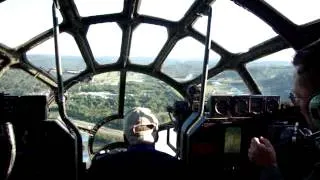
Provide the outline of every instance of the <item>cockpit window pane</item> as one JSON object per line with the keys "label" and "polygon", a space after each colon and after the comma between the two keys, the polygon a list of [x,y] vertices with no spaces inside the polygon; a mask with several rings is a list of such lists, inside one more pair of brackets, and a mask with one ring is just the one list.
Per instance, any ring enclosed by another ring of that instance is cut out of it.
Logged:
{"label": "cockpit window pane", "polygon": [[22,70],[18,69],[9,69],[4,73],[0,79],[0,92],[6,93],[7,94],[16,96],[29,95],[45,95],[48,97],[50,93],[50,88],[43,83],[42,83],[34,77],[30,75]]}
{"label": "cockpit window pane", "polygon": [[268,0],[263,0],[265,1],[276,9],[288,18],[295,23],[299,25],[307,23],[314,20],[320,19],[320,13],[319,9],[320,5],[320,1],[318,0]]}
{"label": "cockpit window pane", "polygon": [[226,70],[215,76],[209,79],[208,78],[207,87],[207,93],[206,97],[208,97],[211,95],[241,95],[250,94],[250,93],[247,87],[244,83],[242,79],[236,71],[228,70]]}
{"label": "cockpit window pane", "polygon": [[[205,47],[202,43],[190,37],[186,37],[178,42],[172,50],[168,56],[162,67],[161,71],[176,80],[180,82],[184,82],[193,79],[201,74],[202,72]],[[220,58],[220,55],[214,52],[215,51],[210,51],[209,58],[209,68],[214,67]]]}
{"label": "cockpit window pane", "polygon": [[93,152],[97,152],[106,145],[109,144],[116,142],[124,142],[123,135],[123,120],[121,119],[116,119],[108,122],[98,130],[94,139],[93,146]]}
{"label": "cockpit window pane", "polygon": [[122,36],[122,32],[119,26],[115,23],[104,23],[100,24],[90,25],[87,35],[88,40],[93,54],[96,61],[100,64],[106,64],[115,63],[118,59],[120,55],[121,42]]}
{"label": "cockpit window pane", "polygon": [[130,60],[132,63],[146,65],[151,63],[155,58],[158,54],[168,37],[166,28],[161,26],[146,24],[140,24],[137,28],[133,33],[132,39],[132,43],[130,51]]}
{"label": "cockpit window pane", "polygon": [[[77,75],[82,71],[86,69],[86,65],[84,61],[76,43],[73,37],[66,33],[62,33],[59,37],[59,49],[61,57],[62,67],[62,75],[64,80],[68,79]],[[56,77],[56,69],[54,43],[52,38],[43,43],[28,51],[27,56],[28,61],[35,66],[47,72]]]}
{"label": "cockpit window pane", "polygon": [[106,14],[117,13],[122,12],[123,8],[123,0],[75,0],[75,3],[79,12],[80,15],[83,16],[89,16]]}
{"label": "cockpit window pane", "polygon": [[259,59],[246,65],[248,70],[258,85],[260,89],[264,95],[280,95],[280,100],[283,102],[290,102],[288,97],[290,92],[292,88],[294,69],[292,62],[294,51],[292,48],[290,48],[270,55]]}
{"label": "cockpit window pane", "polygon": [[160,124],[170,122],[170,119],[168,115],[167,108],[168,105],[173,105],[176,100],[182,100],[182,96],[170,86],[163,82],[150,76],[138,73],[128,72],[127,75],[126,85],[125,102],[125,114],[130,110],[135,107],[145,107],[150,108],[155,115],[156,115],[160,122]]}
{"label": "cockpit window pane", "polygon": [[[53,24],[52,19],[52,5],[53,1],[47,0],[30,0],[26,1],[16,0],[7,0],[0,4],[0,20],[1,24],[0,33],[0,42],[6,45],[11,47],[15,47],[27,41],[33,37],[48,29],[52,28]],[[59,18],[59,22],[62,22],[62,18],[59,12],[58,14]]]}
{"label": "cockpit window pane", "polygon": [[[253,14],[246,10],[238,6],[231,1],[222,0],[218,0],[212,5],[213,11],[212,22],[211,33],[211,38],[216,42],[231,52],[236,53],[243,52],[247,52],[249,48],[264,41],[276,36],[276,33],[272,29],[272,28],[265,23],[260,19]],[[207,18],[205,17],[201,17],[194,23],[194,28],[203,34],[205,34],[206,30]]]}
{"label": "cockpit window pane", "polygon": [[49,105],[48,114],[48,119],[57,119],[58,117],[60,118],[58,107],[57,103],[55,101],[53,102]]}
{"label": "cockpit window pane", "polygon": [[92,80],[88,82],[80,82],[69,89],[66,93],[67,98],[66,103],[66,110],[68,116],[75,120],[83,121],[91,123],[96,123],[100,121],[106,117],[113,114],[117,114],[118,110],[119,86],[119,72],[109,72],[94,76]]}
{"label": "cockpit window pane", "polygon": [[195,1],[193,0],[146,0],[142,0],[138,12],[140,14],[148,15],[166,19],[176,21],[180,20],[188,9],[192,4]]}

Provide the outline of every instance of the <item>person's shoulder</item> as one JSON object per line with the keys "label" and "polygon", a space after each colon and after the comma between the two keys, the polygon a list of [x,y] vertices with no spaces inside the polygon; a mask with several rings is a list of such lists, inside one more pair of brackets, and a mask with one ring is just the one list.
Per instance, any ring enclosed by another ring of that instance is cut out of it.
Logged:
{"label": "person's shoulder", "polygon": [[164,152],[155,150],[153,153],[155,155],[159,157],[159,158],[163,158],[163,160],[172,161],[181,161],[179,159],[171,155]]}

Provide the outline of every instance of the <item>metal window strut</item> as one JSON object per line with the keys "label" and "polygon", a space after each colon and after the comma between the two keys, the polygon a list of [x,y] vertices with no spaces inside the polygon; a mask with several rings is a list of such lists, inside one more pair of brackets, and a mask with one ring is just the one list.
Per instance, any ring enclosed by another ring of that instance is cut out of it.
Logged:
{"label": "metal window strut", "polygon": [[57,78],[57,86],[56,99],[59,111],[60,116],[62,120],[66,125],[71,134],[75,135],[75,173],[75,180],[79,180],[79,176],[82,162],[82,138],[77,128],[68,118],[65,111],[65,103],[64,90],[64,86],[62,76],[61,57],[59,51],[59,26],[58,21],[57,12],[60,8],[58,0],[53,0],[52,10],[53,26],[53,35],[54,39],[55,57],[56,66]]}

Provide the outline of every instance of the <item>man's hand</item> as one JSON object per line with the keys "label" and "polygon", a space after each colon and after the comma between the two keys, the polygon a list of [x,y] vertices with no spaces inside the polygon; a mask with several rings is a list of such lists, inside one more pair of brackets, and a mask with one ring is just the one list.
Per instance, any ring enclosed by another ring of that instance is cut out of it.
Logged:
{"label": "man's hand", "polygon": [[266,167],[273,166],[277,166],[276,158],[276,154],[274,149],[272,145],[268,139],[261,137],[259,138],[255,137],[251,139],[250,149],[249,147],[248,154],[249,160],[257,164],[258,165]]}

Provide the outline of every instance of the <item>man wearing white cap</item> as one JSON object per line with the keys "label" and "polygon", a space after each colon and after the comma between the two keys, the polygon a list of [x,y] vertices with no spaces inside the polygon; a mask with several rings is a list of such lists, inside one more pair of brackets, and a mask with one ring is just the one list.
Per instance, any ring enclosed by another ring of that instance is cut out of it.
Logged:
{"label": "man wearing white cap", "polygon": [[159,122],[157,118],[152,114],[151,110],[147,108],[138,107],[133,109],[124,117],[124,138],[128,143],[130,145],[128,151],[135,150],[154,150],[154,143],[157,141],[158,137],[158,126]]}

